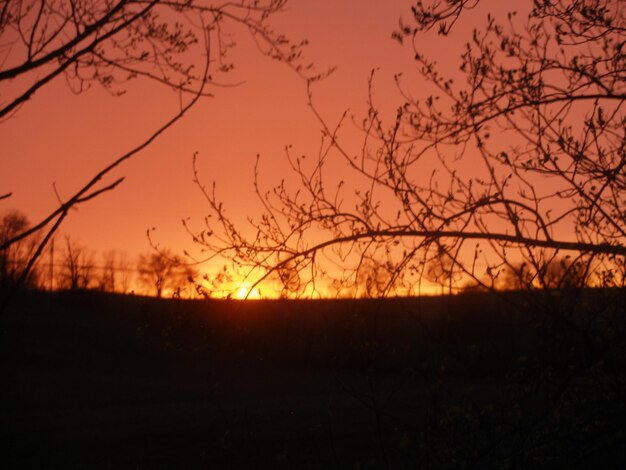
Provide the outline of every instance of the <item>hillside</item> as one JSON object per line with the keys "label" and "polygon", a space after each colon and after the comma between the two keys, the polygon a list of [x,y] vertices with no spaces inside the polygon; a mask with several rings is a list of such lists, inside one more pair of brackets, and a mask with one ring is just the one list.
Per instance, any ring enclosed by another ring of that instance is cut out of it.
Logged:
{"label": "hillside", "polygon": [[[3,320],[1,351],[1,437],[7,448],[1,457],[9,468],[259,468],[350,468],[549,467],[621,467],[624,441],[624,308],[597,310],[602,301],[614,307],[624,292],[598,291],[582,293],[572,311],[565,296],[512,293],[502,297],[478,293],[450,297],[413,299],[308,301],[199,301],[163,300],[88,292],[68,293],[23,292]],[[545,303],[553,302],[564,311],[546,315]]]}

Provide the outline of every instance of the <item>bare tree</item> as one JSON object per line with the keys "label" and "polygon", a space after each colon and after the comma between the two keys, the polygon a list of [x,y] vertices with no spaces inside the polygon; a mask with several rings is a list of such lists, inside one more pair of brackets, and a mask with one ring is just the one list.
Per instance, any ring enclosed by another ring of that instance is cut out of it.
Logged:
{"label": "bare tree", "polygon": [[109,250],[101,254],[101,265],[97,266],[98,272],[98,288],[106,292],[111,292],[128,293],[131,288],[133,277],[132,275],[135,270],[136,264],[129,257],[127,253],[116,250]]}
{"label": "bare tree", "polygon": [[[30,258],[36,247],[37,240],[34,236],[6,247],[0,251],[0,291],[6,291],[12,288],[16,285]],[[17,211],[9,211],[4,213],[0,221],[0,243],[13,237],[17,234],[27,230],[30,224],[27,217],[23,214]],[[26,285],[33,286],[36,282],[37,273],[31,272],[24,280]]]}
{"label": "bare tree", "polygon": [[357,278],[356,290],[355,295],[359,295],[360,291],[365,298],[374,298],[387,295],[389,285],[392,275],[386,267],[386,266],[366,260],[361,264]]}
{"label": "bare tree", "polygon": [[[428,260],[439,256],[450,272],[459,284],[471,280],[482,285],[485,275],[524,262],[533,273],[542,273],[566,251],[586,270],[603,270],[623,283],[626,230],[626,171],[626,146],[624,104],[626,96],[626,64],[623,36],[626,25],[624,11],[617,1],[534,2],[522,20],[513,12],[501,23],[489,15],[483,29],[475,31],[460,56],[460,77],[446,78],[419,48],[421,34],[439,24],[439,34],[446,35],[463,10],[479,2],[417,3],[412,26],[403,26],[393,36],[412,45],[418,72],[434,93],[428,96],[414,95],[398,77],[398,85],[403,101],[388,124],[370,92],[368,114],[360,123],[364,138],[358,149],[341,139],[345,116],[335,125],[328,124],[314,105],[313,82],[309,82],[309,105],[321,124],[324,139],[317,158],[296,157],[286,150],[297,187],[284,182],[269,190],[260,188],[258,160],[255,189],[265,213],[246,227],[234,224],[214,189],[208,189],[195,177],[214,215],[211,225],[193,237],[207,251],[234,259],[262,279],[291,262],[300,267],[302,282],[313,282],[313,273],[332,273],[331,264],[340,265],[343,274],[350,269],[356,283],[362,259],[377,259],[381,265],[395,266],[396,280],[405,284],[407,294],[419,290]],[[343,163],[347,171],[342,180],[336,179],[338,161]],[[369,90],[375,88],[372,73]]]}
{"label": "bare tree", "polygon": [[[227,75],[234,67],[227,54],[235,45],[233,31],[238,28],[249,31],[262,53],[286,63],[302,76],[311,73],[311,66],[301,59],[301,49],[304,43],[294,43],[269,26],[269,18],[284,7],[286,0],[245,0],[238,2],[171,0],[138,1],[134,0],[99,1],[85,0],[50,2],[39,0],[2,2],[0,13],[0,83],[17,85],[6,89],[0,108],[0,120],[10,118],[51,81],[64,78],[74,92],[83,93],[94,83],[100,84],[114,95],[123,94],[125,84],[132,80],[148,80],[162,85],[165,89],[180,96],[180,106],[169,119],[147,136],[139,137],[137,146],[115,157],[70,197],[60,202],[57,208],[33,226],[14,234],[0,244],[1,251],[34,233],[42,231],[41,243],[25,267],[26,275],[72,207],[86,202],[118,186],[124,178],[105,181],[112,171],[138,154],[186,114],[201,97],[211,97],[214,89],[229,84]],[[11,197],[11,192],[1,191],[0,200]]]}
{"label": "bare tree", "polygon": [[156,252],[140,255],[137,267],[140,283],[148,290],[153,290],[156,297],[162,297],[166,292],[175,297],[181,297],[183,296],[192,297],[195,290],[195,283],[197,274],[192,267],[185,265],[179,257],[173,254],[170,250],[166,249]]}
{"label": "bare tree", "polygon": [[133,281],[134,264],[125,252],[120,252],[117,261],[116,269],[119,274],[119,280],[120,292],[125,294],[129,292]]}
{"label": "bare tree", "polygon": [[454,291],[453,286],[456,285],[455,280],[455,276],[456,272],[452,258],[447,256],[445,246],[441,245],[440,251],[434,253],[430,260],[427,260],[424,273],[426,279],[440,286],[442,295],[446,290],[451,295]]}
{"label": "bare tree", "polygon": [[98,282],[100,290],[107,292],[116,292],[118,286],[117,277],[118,279],[117,268],[117,260],[118,256],[116,250],[111,250],[103,253],[101,257],[102,261]]}
{"label": "bare tree", "polygon": [[62,289],[70,290],[87,289],[92,287],[95,280],[95,267],[93,254],[89,252],[87,248],[73,240],[69,236],[65,236],[65,245],[61,260],[61,269],[59,275],[60,279],[58,286]]}

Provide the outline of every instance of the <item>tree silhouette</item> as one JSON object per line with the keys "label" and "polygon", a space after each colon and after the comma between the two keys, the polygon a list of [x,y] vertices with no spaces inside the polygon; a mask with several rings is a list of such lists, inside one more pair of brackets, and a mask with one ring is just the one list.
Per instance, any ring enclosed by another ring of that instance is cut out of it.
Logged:
{"label": "tree silhouette", "polygon": [[[35,237],[31,237],[6,247],[0,251],[0,291],[6,291],[14,287],[18,282],[36,246],[37,241]],[[9,211],[4,213],[0,221],[0,244],[3,242],[28,229],[30,224],[27,217],[23,214],[17,211]],[[25,280],[26,285],[32,285],[36,283],[36,273],[31,272]]]}
{"label": "tree silhouette", "polygon": [[442,295],[445,291],[445,288],[448,287],[448,293],[453,293],[452,286],[454,282],[453,276],[454,272],[452,259],[443,252],[441,253],[435,253],[427,263],[424,275],[426,279],[440,286]]}
{"label": "tree silhouette", "polygon": [[[448,35],[481,0],[416,1],[410,23],[402,22],[393,37],[409,47],[421,79],[416,84],[396,76],[402,100],[391,117],[375,101],[374,72],[371,77],[367,116],[356,122],[364,136],[357,144],[344,129],[348,115],[331,124],[323,117],[314,100],[314,84],[309,82],[309,106],[322,127],[322,145],[315,156],[295,156],[289,147],[285,153],[293,174],[267,190],[260,187],[260,161],[255,168],[256,190],[262,210],[247,226],[235,222],[218,196],[216,186],[203,186],[196,168],[195,181],[209,205],[206,229],[192,233],[200,248],[216,257],[227,257],[259,284],[284,266],[298,266],[301,282],[319,286],[323,275],[359,286],[361,267],[373,260],[376,269],[394,274],[379,296],[422,293],[423,280],[445,278],[450,291],[468,284],[493,295],[468,296],[463,312],[480,323],[484,302],[498,301],[498,313],[491,322],[475,326],[483,341],[521,341],[534,358],[524,355],[508,364],[497,385],[507,397],[487,412],[484,399],[461,393],[445,418],[443,430],[450,432],[437,449],[428,438],[426,446],[440,456],[441,461],[426,460],[425,466],[478,468],[507,467],[623,466],[624,374],[624,300],[626,273],[626,59],[625,48],[626,12],[620,0],[540,0],[514,3],[528,13],[497,19],[491,16],[466,39],[457,73],[447,77],[419,45],[433,43],[427,35]],[[451,331],[441,341],[467,359],[476,345],[459,345]],[[527,336],[489,330],[499,321],[515,331],[517,324],[533,332]],[[442,374],[441,397],[459,385]],[[462,329],[465,321],[458,316],[449,326]],[[415,371],[419,384],[430,380]],[[458,453],[459,440],[469,448]],[[499,292],[510,287],[517,292]]]}
{"label": "tree silhouette", "polygon": [[98,280],[98,288],[103,291],[108,292],[117,292],[118,284],[117,277],[118,279],[117,272],[118,266],[117,261],[118,255],[115,250],[110,250],[103,253],[101,257],[102,261],[101,271]]}
{"label": "tree silhouette", "polygon": [[[397,77],[402,100],[393,118],[387,119],[374,102],[375,74],[370,77],[369,111],[360,124],[364,140],[357,146],[341,136],[346,114],[335,126],[328,123],[315,106],[312,81],[308,86],[309,105],[322,127],[323,140],[317,159],[285,153],[294,175],[267,191],[259,187],[260,161],[256,161],[256,192],[265,212],[247,227],[233,223],[214,188],[208,189],[195,177],[212,211],[211,225],[193,238],[207,251],[231,258],[262,280],[289,263],[300,267],[302,282],[313,282],[312,273],[332,273],[331,265],[338,265],[343,277],[348,270],[357,283],[359,265],[365,258],[377,259],[380,265],[393,266],[398,282],[408,283],[405,293],[419,292],[428,260],[438,257],[449,268],[449,276],[461,283],[470,281],[489,289],[484,276],[524,263],[533,273],[546,273],[551,262],[568,252],[591,278],[608,278],[623,285],[626,230],[626,151],[624,103],[626,96],[626,60],[623,37],[626,21],[618,0],[533,2],[523,19],[513,11],[502,22],[489,15],[483,28],[474,30],[459,59],[459,75],[448,79],[419,47],[425,34],[448,34],[455,23],[462,20],[463,10],[477,5],[479,1],[417,2],[410,25],[403,24],[393,37],[411,47],[421,79],[418,87],[435,91],[422,97]],[[347,171],[339,181],[338,165],[342,163]],[[298,181],[295,188],[285,181]]]}
{"label": "tree silhouette", "polygon": [[[3,2],[0,8],[0,83],[17,85],[6,89],[0,109],[0,121],[10,118],[36,96],[37,92],[54,80],[64,78],[74,92],[83,93],[96,82],[116,96],[125,92],[125,84],[133,80],[146,80],[162,85],[165,90],[180,96],[180,107],[160,126],[146,136],[139,136],[137,146],[115,157],[70,197],[59,202],[58,207],[37,223],[1,242],[1,251],[34,233],[43,232],[39,247],[34,251],[32,261],[24,267],[28,271],[72,208],[117,187],[124,178],[107,179],[113,170],[138,154],[185,115],[200,98],[212,96],[213,90],[228,83],[228,73],[234,66],[229,57],[229,51],[235,46],[234,33],[239,28],[251,34],[261,52],[288,65],[303,76],[313,73],[310,64],[305,64],[300,54],[304,42],[294,43],[269,25],[269,18],[284,7],[286,0],[246,0],[235,2],[172,0],[151,0],[146,2],[133,0],[99,1],[83,0],[52,2],[29,0],[17,2]],[[12,193],[2,190],[0,200],[9,198]]]}
{"label": "tree silhouette", "polygon": [[93,254],[88,251],[86,247],[81,245],[74,241],[69,236],[65,236],[65,246],[61,260],[61,267],[59,288],[73,291],[80,289],[86,289],[90,288],[95,280],[94,265],[94,259]]}
{"label": "tree silhouette", "polygon": [[165,249],[158,252],[140,255],[137,266],[137,270],[139,275],[139,280],[144,287],[149,290],[153,290],[155,295],[160,298],[168,291],[175,297],[181,297],[187,289],[189,298],[193,295],[195,278],[197,277],[197,273],[189,266],[184,264],[178,256],[172,254],[170,250]]}

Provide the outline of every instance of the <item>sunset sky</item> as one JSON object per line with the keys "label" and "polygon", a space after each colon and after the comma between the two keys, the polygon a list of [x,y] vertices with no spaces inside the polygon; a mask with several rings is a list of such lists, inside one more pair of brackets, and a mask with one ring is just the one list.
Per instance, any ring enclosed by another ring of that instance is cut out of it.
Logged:
{"label": "sunset sky", "polygon": [[[236,66],[231,82],[245,81],[237,87],[214,89],[216,97],[203,99],[188,115],[143,152],[122,166],[114,175],[127,178],[121,187],[73,211],[60,230],[95,251],[122,250],[132,255],[149,250],[146,229],[156,227],[156,242],[178,251],[193,247],[179,220],[188,217],[199,222],[206,213],[204,201],[192,183],[191,156],[198,151],[201,176],[207,185],[214,181],[230,212],[242,217],[256,210],[251,186],[255,156],[260,153],[267,185],[276,183],[281,174],[287,174],[284,158],[284,145],[293,145],[294,154],[316,154],[320,138],[319,124],[306,105],[305,83],[291,69],[260,54],[244,30],[237,33],[238,47],[230,54]],[[13,198],[2,202],[2,209],[15,208],[25,212],[34,223],[57,205],[53,182],[62,198],[69,196],[102,167],[141,141],[179,109],[178,95],[161,86],[141,80],[129,83],[124,96],[115,98],[96,84],[80,95],[73,94],[61,77],[40,91],[11,118],[0,125],[2,156],[0,160],[0,192],[13,192]],[[402,71],[407,81],[414,80],[412,50],[393,41],[390,36],[401,17],[409,19],[412,0],[315,0],[290,0],[285,11],[274,18],[272,24],[292,39],[309,39],[306,55],[321,70],[338,67],[331,76],[314,86],[315,100],[327,120],[333,124],[347,107],[358,119],[366,109],[367,81],[371,68],[378,68],[374,94],[383,111],[393,111],[401,102],[392,77]],[[466,20],[446,41],[433,33],[424,37],[424,50],[438,59],[443,71],[455,71],[462,38],[490,12],[497,14],[505,10],[501,2],[484,2],[482,9],[468,13]],[[417,82],[411,85],[413,92],[421,90]]]}

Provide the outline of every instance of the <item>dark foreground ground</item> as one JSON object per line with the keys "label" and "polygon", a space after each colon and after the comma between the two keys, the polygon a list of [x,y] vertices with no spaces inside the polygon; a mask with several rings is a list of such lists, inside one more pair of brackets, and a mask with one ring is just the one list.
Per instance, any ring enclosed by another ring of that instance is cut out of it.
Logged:
{"label": "dark foreground ground", "polygon": [[501,299],[485,293],[442,298],[375,301],[189,301],[137,298],[94,293],[23,293],[1,320],[0,364],[0,468],[626,468],[624,291],[595,292],[512,295]]}

